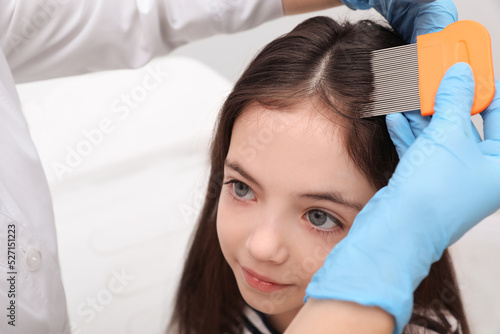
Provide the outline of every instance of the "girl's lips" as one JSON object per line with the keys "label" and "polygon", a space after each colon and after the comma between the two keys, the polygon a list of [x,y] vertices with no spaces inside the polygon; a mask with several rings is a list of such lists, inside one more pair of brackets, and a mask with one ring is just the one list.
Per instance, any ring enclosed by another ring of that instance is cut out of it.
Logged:
{"label": "girl's lips", "polygon": [[262,292],[268,293],[282,289],[286,287],[290,286],[290,284],[282,284],[276,283],[271,280],[252,271],[244,267],[241,267],[246,281],[251,287],[258,290]]}

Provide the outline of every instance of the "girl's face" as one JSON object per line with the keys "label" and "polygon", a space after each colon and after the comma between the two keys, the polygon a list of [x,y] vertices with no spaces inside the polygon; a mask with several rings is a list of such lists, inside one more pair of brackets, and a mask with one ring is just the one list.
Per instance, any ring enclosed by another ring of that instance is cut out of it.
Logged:
{"label": "girl's face", "polygon": [[302,306],[306,288],[313,275],[322,265],[324,260],[332,248],[347,235],[355,217],[376,191],[352,163],[344,148],[341,136],[341,128],[321,113],[312,104],[305,104],[278,111],[269,110],[256,104],[245,109],[235,122],[224,170],[224,181],[218,206],[217,231],[222,251],[235,276],[240,292],[247,303],[259,311],[269,314],[269,320],[279,330],[284,330]]}

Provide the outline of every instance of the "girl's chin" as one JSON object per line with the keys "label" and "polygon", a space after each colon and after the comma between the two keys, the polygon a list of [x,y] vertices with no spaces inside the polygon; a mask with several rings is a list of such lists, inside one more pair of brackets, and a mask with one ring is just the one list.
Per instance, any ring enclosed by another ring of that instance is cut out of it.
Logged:
{"label": "girl's chin", "polygon": [[301,301],[300,304],[288,302],[284,297],[278,295],[273,297],[272,295],[267,297],[261,296],[256,296],[255,294],[241,291],[240,289],[241,294],[246,303],[254,309],[267,315],[272,316],[277,316],[285,314],[292,314],[295,316],[304,304]]}
{"label": "girl's chin", "polygon": [[268,322],[272,325],[271,326],[279,332],[284,332],[293,320],[302,307],[303,305],[293,308],[287,308],[283,307],[283,309],[276,308],[271,312],[267,312],[263,309],[260,309],[252,305],[251,306],[255,309],[265,314]]}

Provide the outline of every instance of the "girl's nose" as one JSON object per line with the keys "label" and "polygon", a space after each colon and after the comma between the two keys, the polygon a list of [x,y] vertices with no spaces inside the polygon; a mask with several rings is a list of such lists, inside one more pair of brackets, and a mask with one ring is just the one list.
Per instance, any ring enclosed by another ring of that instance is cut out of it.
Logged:
{"label": "girl's nose", "polygon": [[267,262],[272,262],[277,264],[281,264],[287,260],[289,254],[286,240],[286,236],[283,221],[279,221],[271,216],[263,217],[256,223],[252,232],[248,237],[246,245],[251,255],[257,260]]}

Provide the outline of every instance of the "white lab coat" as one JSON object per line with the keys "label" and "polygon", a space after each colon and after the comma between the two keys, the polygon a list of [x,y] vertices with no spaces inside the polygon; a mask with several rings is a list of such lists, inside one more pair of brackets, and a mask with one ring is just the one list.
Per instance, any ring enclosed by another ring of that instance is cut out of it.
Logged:
{"label": "white lab coat", "polygon": [[[70,333],[65,297],[59,266],[53,210],[48,185],[36,150],[29,133],[14,85],[19,83],[108,69],[140,67],[154,57],[162,55],[185,43],[220,33],[230,33],[246,29],[283,15],[281,0],[27,0],[1,0],[0,5],[0,253],[0,333]],[[15,315],[14,326],[9,324],[11,314]],[[15,312],[8,309],[14,301]],[[12,237],[15,229],[15,242]]]}

